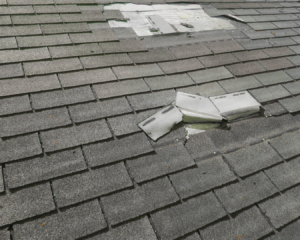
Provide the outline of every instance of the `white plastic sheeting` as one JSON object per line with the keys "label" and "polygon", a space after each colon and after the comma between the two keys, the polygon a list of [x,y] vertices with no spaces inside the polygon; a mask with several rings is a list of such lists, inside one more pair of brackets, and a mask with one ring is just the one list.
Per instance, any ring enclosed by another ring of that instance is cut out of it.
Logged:
{"label": "white plastic sheeting", "polygon": [[[109,20],[109,25],[113,28],[120,27],[133,28],[138,36],[147,36],[163,34],[160,30],[160,23],[158,22],[154,23],[149,20],[149,16],[155,15],[160,16],[174,29],[174,32],[195,32],[207,30],[230,29],[235,29],[235,27],[227,20],[219,18],[213,18],[206,14],[201,6],[196,4],[164,4],[144,5],[128,3],[126,4],[114,4],[105,6],[103,10],[120,10],[124,16],[129,21],[125,22],[113,20]],[[182,25],[182,23],[192,25],[193,29]],[[158,31],[150,31],[154,28],[158,29]],[[166,24],[163,21],[162,24]]]}

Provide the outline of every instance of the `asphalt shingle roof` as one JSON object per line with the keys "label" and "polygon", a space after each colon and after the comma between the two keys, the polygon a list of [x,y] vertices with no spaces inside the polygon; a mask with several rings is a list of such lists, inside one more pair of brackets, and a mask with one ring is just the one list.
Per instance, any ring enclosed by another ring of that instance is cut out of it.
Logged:
{"label": "asphalt shingle roof", "polygon": [[[238,0],[232,1],[183,0],[137,0],[127,1],[97,0],[0,0],[0,240],[50,239],[161,240],[165,239],[208,240],[258,239],[263,240],[297,240],[300,233],[300,146],[300,106],[300,74],[299,65],[300,3],[293,1]],[[230,131],[214,129],[186,138],[183,126],[179,125],[172,132],[155,142],[150,139],[137,127],[137,123],[173,101],[177,90],[189,93],[198,93],[206,97],[247,90],[264,106],[266,117],[255,118],[232,123]],[[209,15],[232,14],[240,17],[245,23],[232,22],[237,30],[219,30],[158,36],[138,37],[133,29],[109,27],[108,19],[125,20],[119,10],[104,10],[104,4],[129,2],[142,4],[187,3],[201,4]]]}

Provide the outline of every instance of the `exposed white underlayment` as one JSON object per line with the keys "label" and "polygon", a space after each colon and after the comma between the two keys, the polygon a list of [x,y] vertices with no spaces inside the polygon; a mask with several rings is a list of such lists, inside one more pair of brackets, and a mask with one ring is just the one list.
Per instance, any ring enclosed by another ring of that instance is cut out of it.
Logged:
{"label": "exposed white underlayment", "polygon": [[[147,36],[172,33],[181,32],[196,32],[209,30],[232,29],[236,28],[226,19],[210,17],[208,14],[206,14],[201,6],[196,4],[164,4],[144,5],[127,3],[129,4],[113,4],[104,6],[104,10],[120,10],[124,16],[129,20],[125,21],[110,20],[109,25],[113,28],[121,27],[132,28],[134,29],[138,36]],[[170,24],[170,27],[166,26]]]}

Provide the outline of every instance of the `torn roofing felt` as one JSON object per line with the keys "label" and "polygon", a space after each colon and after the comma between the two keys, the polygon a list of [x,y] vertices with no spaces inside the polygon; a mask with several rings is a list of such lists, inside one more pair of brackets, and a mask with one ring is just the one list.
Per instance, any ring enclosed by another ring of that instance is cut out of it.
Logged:
{"label": "torn roofing felt", "polygon": [[230,122],[248,118],[250,117],[259,116],[261,105],[246,91],[207,98],[199,95],[189,94],[181,92],[177,92],[175,102],[163,108],[153,115],[142,121],[138,125],[152,140],[156,140],[172,130],[172,127],[181,122],[188,123],[186,127],[188,134],[194,134],[209,129],[221,126],[221,122],[224,120]]}

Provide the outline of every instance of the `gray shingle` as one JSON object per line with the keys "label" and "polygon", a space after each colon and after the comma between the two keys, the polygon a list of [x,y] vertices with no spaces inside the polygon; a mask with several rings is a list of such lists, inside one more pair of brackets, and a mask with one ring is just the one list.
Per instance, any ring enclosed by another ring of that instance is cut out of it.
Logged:
{"label": "gray shingle", "polygon": [[4,229],[0,231],[0,238],[4,240],[10,240],[11,239],[10,236],[10,231],[7,229],[9,228],[5,229]]}
{"label": "gray shingle", "polygon": [[50,59],[51,57],[47,48],[36,48],[36,49],[16,50],[11,50],[1,51],[0,60],[0,62],[1,64],[6,63],[10,63],[28,61],[35,60]]}
{"label": "gray shingle", "polygon": [[41,5],[54,4],[54,1],[52,0],[8,0],[8,4],[11,5]]}
{"label": "gray shingle", "polygon": [[62,19],[60,18],[59,14],[42,14],[40,15],[22,15],[12,16],[12,20],[15,26],[16,25],[24,25],[35,24],[54,23],[62,23]]}
{"label": "gray shingle", "polygon": [[296,79],[300,79],[300,69],[298,68],[292,68],[294,69],[289,69],[284,71],[289,74],[292,78]]}
{"label": "gray shingle", "polygon": [[203,83],[218,80],[234,77],[233,76],[225,67],[217,67],[219,68],[214,68],[210,69],[197,71],[188,73],[191,78],[197,83]]}
{"label": "gray shingle", "polygon": [[137,115],[133,114],[129,114],[120,116],[117,117],[109,118],[108,121],[115,135],[118,136],[124,135],[141,131],[141,130],[137,125],[139,121]]}
{"label": "gray shingle", "polygon": [[[41,28],[44,34],[52,34],[65,33],[69,33],[86,32],[90,32],[91,30],[88,25],[87,23],[77,23],[73,24],[71,23],[69,24],[45,24],[41,25]],[[48,5],[47,7],[49,7]]]}
{"label": "gray shingle", "polygon": [[29,135],[28,135],[15,138],[4,141],[0,141],[0,162],[3,163],[9,162],[11,161],[34,156],[38,155],[42,153],[42,151],[39,138],[37,133]]}
{"label": "gray shingle", "polygon": [[125,19],[123,15],[120,10],[105,10],[103,13],[103,15],[107,18],[105,19],[114,20],[112,19],[122,20],[124,21]]}
{"label": "gray shingle", "polygon": [[105,68],[101,69],[87,71],[75,72],[63,74],[58,74],[59,78],[63,87],[68,87],[84,85],[89,85],[89,84],[105,82],[117,80],[116,76],[114,74],[111,69],[112,68]]}
{"label": "gray shingle", "polygon": [[112,137],[111,133],[105,121],[101,120],[102,121],[91,122],[72,127],[68,128],[62,128],[49,131],[45,132],[41,132],[41,136],[44,148],[46,152],[56,151],[61,149],[73,147],[89,143],[98,141]]}
{"label": "gray shingle", "polygon": [[113,67],[113,69],[118,78],[121,79],[137,78],[141,77],[152,76],[164,75],[163,71],[161,70],[157,64],[146,64],[148,65],[130,66],[125,66],[117,67]]}
{"label": "gray shingle", "polygon": [[159,236],[163,239],[170,240],[184,235],[200,228],[225,216],[226,214],[223,208],[214,195],[211,192],[189,200],[181,204],[158,212],[151,215],[153,223],[158,232]]}
{"label": "gray shingle", "polygon": [[1,50],[6,49],[12,49],[17,48],[17,44],[16,39],[15,37],[11,37],[7,38],[0,38],[0,48]]}
{"label": "gray shingle", "polygon": [[266,170],[265,172],[272,181],[281,191],[297,184],[300,182],[299,169],[300,171],[300,159],[298,156],[297,158],[290,161],[286,163],[281,164],[274,167]]}
{"label": "gray shingle", "polygon": [[136,182],[141,182],[155,178],[161,176],[184,169],[191,166],[196,165],[183,145],[179,144],[160,148],[155,150],[157,154],[153,155],[150,155],[127,161],[128,166],[130,170],[132,176]]}
{"label": "gray shingle", "polygon": [[293,79],[287,74],[283,71],[274,71],[276,72],[272,72],[260,74],[254,75],[254,77],[258,79],[263,85],[271,85],[279,83],[293,81]]}
{"label": "gray shingle", "polygon": [[217,53],[221,53],[237,51],[244,50],[244,48],[239,44],[236,41],[232,40],[225,40],[227,41],[223,41],[209,42],[205,44],[205,45],[212,50],[212,52],[216,54]]}
{"label": "gray shingle", "polygon": [[133,135],[123,138],[119,140],[114,140],[109,142],[101,143],[93,145],[85,146],[83,149],[89,165],[92,167],[104,165],[115,162],[125,159],[138,156],[146,153],[154,151],[149,142],[146,136],[142,132],[137,134]]}
{"label": "gray shingle", "polygon": [[129,220],[162,207],[169,205],[178,201],[178,197],[171,184],[167,178],[163,178],[143,185],[141,187],[131,190],[127,190],[107,197],[103,197],[102,200],[107,217],[111,224],[114,225],[124,221]]}
{"label": "gray shingle", "polygon": [[299,102],[300,104],[300,96],[295,96],[297,97],[287,98],[279,101],[281,105],[282,104],[290,113],[292,113],[300,111]]}
{"label": "gray shingle", "polygon": [[153,240],[157,240],[155,233],[152,227],[150,222],[147,217],[142,218],[142,219],[128,223],[125,224],[119,227],[112,229],[108,232],[100,234],[90,238],[90,240],[113,240],[125,238],[126,239],[137,239],[135,240],[142,239]]}
{"label": "gray shingle", "polygon": [[282,98],[286,97],[291,95],[287,90],[280,85],[276,85],[274,86],[263,88],[258,89],[250,90],[250,93],[260,102],[266,102]]}
{"label": "gray shingle", "polygon": [[233,219],[224,221],[213,225],[205,229],[200,231],[201,235],[204,240],[215,239],[231,240],[240,238],[245,239],[258,239],[272,232],[272,229],[257,207],[253,207],[241,213]]}
{"label": "gray shingle", "polygon": [[204,66],[208,67],[212,67],[225,65],[235,63],[240,61],[234,56],[234,55],[226,53],[227,54],[221,54],[210,56],[199,57],[200,62],[202,62]]}
{"label": "gray shingle", "polygon": [[298,80],[297,82],[293,82],[285,84],[283,84],[284,88],[285,88],[294,95],[299,94],[300,92],[300,83]]}
{"label": "gray shingle", "polygon": [[234,12],[234,13],[239,16],[242,15],[259,15],[259,14],[256,10],[252,9],[236,9],[232,11]]}
{"label": "gray shingle", "polygon": [[65,211],[60,213],[45,217],[21,224],[14,225],[14,234],[17,239],[22,239],[24,240],[29,238],[35,240],[40,239],[44,239],[48,238],[53,240],[66,239],[70,238],[75,239],[91,234],[107,227],[105,219],[103,215],[98,201],[96,200],[68,209]]}
{"label": "gray shingle", "polygon": [[209,157],[211,157],[215,155],[217,151],[217,148],[210,137],[208,136],[206,132],[202,133],[189,136],[189,140],[187,142],[185,146],[191,155],[193,159],[203,159]]}
{"label": "gray shingle", "polygon": [[275,36],[269,31],[243,31],[245,35],[246,34],[250,39],[258,39],[271,38]]}
{"label": "gray shingle", "polygon": [[259,144],[258,144],[244,148],[228,154],[225,154],[225,157],[236,173],[242,177],[253,173],[273,165],[283,160],[281,158],[277,153],[268,143],[264,142]]}
{"label": "gray shingle", "polygon": [[26,112],[31,111],[31,106],[30,104],[28,95],[22,95],[24,96],[20,96],[8,98],[4,98],[0,99],[0,115],[5,115],[17,113]]}
{"label": "gray shingle", "polygon": [[80,149],[76,149],[74,150],[61,152],[50,155],[43,158],[36,158],[20,162],[12,163],[6,165],[7,182],[9,188],[14,188],[37,182],[46,180],[72,173],[87,169],[84,158]]}
{"label": "gray shingle", "polygon": [[280,231],[278,235],[272,236],[274,238],[266,239],[267,240],[276,240],[293,239],[297,239],[299,233],[298,232],[298,231],[300,227],[300,223],[298,219],[297,221],[292,223],[285,227]]}
{"label": "gray shingle", "polygon": [[292,55],[296,54],[287,47],[280,47],[278,48],[274,48],[264,49],[263,51],[271,57],[276,57],[283,56]]}
{"label": "gray shingle", "polygon": [[300,57],[298,56],[294,56],[290,57],[287,57],[287,59],[295,65],[298,66],[300,65]]}
{"label": "gray shingle", "polygon": [[[291,28],[298,27],[298,24],[294,23],[296,22],[290,21],[283,21],[279,22],[273,22],[269,24],[272,24],[279,28]],[[270,27],[269,29],[271,29]]]}
{"label": "gray shingle", "polygon": [[237,57],[239,60],[244,61],[258,60],[260,59],[269,58],[269,56],[261,50],[253,50],[251,51],[245,51],[234,53],[233,53],[235,57]]}
{"label": "gray shingle", "polygon": [[82,65],[78,58],[71,58],[69,59],[62,59],[50,61],[36,62],[25,63],[23,64],[24,70],[27,76],[34,75],[45,74],[61,72],[65,72],[83,69]]}
{"label": "gray shingle", "polygon": [[291,29],[283,29],[281,30],[276,30],[272,33],[277,37],[282,37],[293,36],[297,35],[297,32]]}
{"label": "gray shingle", "polygon": [[0,14],[2,15],[6,15],[23,14],[34,14],[34,11],[32,6],[16,6],[18,7],[12,6],[2,6],[4,7],[0,7]]}
{"label": "gray shingle", "polygon": [[[25,26],[8,26],[0,27],[0,37],[4,37],[19,36],[33,35],[42,34],[42,33],[41,29],[39,25],[27,25]],[[12,8],[11,6],[10,8]],[[0,10],[1,12],[1,8]]]}
{"label": "gray shingle", "polygon": [[158,62],[165,61],[176,60],[176,59],[170,51],[166,48],[159,48],[155,49],[149,49],[148,52],[133,53],[129,53],[129,55],[135,63],[145,63]]}
{"label": "gray shingle", "polygon": [[2,207],[0,214],[0,226],[8,225],[21,220],[36,216],[55,210],[55,206],[52,195],[51,189],[49,183],[45,183],[40,185],[20,190],[9,195],[4,195],[0,196],[0,203]]}
{"label": "gray shingle", "polygon": [[22,70],[22,66],[19,62],[19,64],[15,64],[3,65],[0,66],[0,79],[5,78],[19,77],[24,76],[23,69]]}
{"label": "gray shingle", "polygon": [[61,207],[67,206],[75,203],[84,201],[93,198],[125,188],[132,186],[132,183],[125,167],[124,163],[120,163],[112,166],[104,167],[100,169],[93,170],[83,173],[55,180],[52,183],[58,206]]}
{"label": "gray shingle", "polygon": [[95,12],[89,11],[91,12],[83,12],[80,14],[62,14],[60,15],[62,20],[66,23],[83,22],[97,22],[106,21],[106,19],[104,15],[100,12]]}
{"label": "gray shingle", "polygon": [[274,116],[281,115],[289,112],[279,103],[277,102],[273,102],[275,103],[271,103],[263,106],[263,107],[265,110],[265,116]]}
{"label": "gray shingle", "polygon": [[161,63],[158,64],[166,74],[178,73],[183,72],[201,69],[201,68],[205,68],[204,67],[196,58],[192,58],[192,59],[181,60],[169,62],[165,62]]}
{"label": "gray shingle", "polygon": [[[294,58],[292,57],[287,58],[291,61],[289,61],[285,58],[281,58],[266,60],[261,60],[260,63],[268,70],[276,70],[286,68],[293,67],[294,65],[294,61],[290,58]],[[298,65],[300,65],[300,60],[299,63]],[[292,61],[293,63],[289,62]]]}
{"label": "gray shingle", "polygon": [[262,86],[263,85],[252,76],[246,76],[248,77],[237,78],[223,81],[219,81],[219,83],[228,93],[240,91],[258,87]]}
{"label": "gray shingle", "polygon": [[166,76],[147,78],[144,79],[152,90],[158,90],[171,88],[184,86],[193,85],[194,85],[194,83],[190,77],[186,73],[182,74],[179,74]]}
{"label": "gray shingle", "polygon": [[65,5],[47,6],[34,6],[34,11],[39,14],[42,13],[76,13],[76,12],[80,13],[80,8],[79,10],[78,6],[73,4],[74,5]]}
{"label": "gray shingle", "polygon": [[268,40],[270,44],[271,42],[271,44],[276,47],[277,46],[286,46],[298,44],[295,42],[290,38],[273,38]]}
{"label": "gray shingle", "polygon": [[105,42],[114,41],[118,40],[118,39],[115,34],[111,29],[103,29],[99,30],[95,31],[97,32],[90,33],[72,34],[70,34],[70,37],[73,43],[79,43],[98,42]]}
{"label": "gray shingle", "polygon": [[58,58],[73,57],[90,55],[101,54],[103,53],[101,49],[98,44],[94,43],[96,44],[85,44],[73,46],[54,47],[50,47],[49,50],[53,58]]}
{"label": "gray shingle", "polygon": [[167,91],[162,91],[158,92],[141,94],[132,96],[128,96],[128,100],[129,100],[134,110],[139,111],[137,110],[142,110],[152,108],[163,106],[169,104],[174,101],[175,97],[175,91],[173,90],[165,90]]}
{"label": "gray shingle", "polygon": [[0,16],[0,25],[11,25],[12,23],[10,16]]}
{"label": "gray shingle", "polygon": [[274,24],[270,22],[266,22],[262,23],[249,23],[248,25],[253,28],[253,29],[257,31],[257,30],[261,31],[259,30],[268,30],[275,29],[279,28],[275,25],[273,25],[277,22],[274,22]]}
{"label": "gray shingle", "polygon": [[182,88],[177,88],[177,90],[183,92],[193,94],[200,94],[201,96],[208,97],[213,96],[226,94],[226,92],[217,82],[214,82],[210,83],[202,84],[199,86],[194,86]]}
{"label": "gray shingle", "polygon": [[251,205],[268,197],[275,194],[277,191],[275,187],[272,183],[263,172],[261,172],[246,179],[241,182],[232,184],[226,187],[224,187],[215,191],[218,197],[228,212],[232,213]]}
{"label": "gray shingle", "polygon": [[[12,95],[43,91],[48,90],[58,89],[61,88],[60,84],[56,75],[50,75],[46,76],[29,78],[20,78],[5,80],[0,81],[0,96],[8,96]],[[18,63],[17,65],[14,65],[19,67]],[[1,75],[1,70],[0,73]]]}
{"label": "gray shingle", "polygon": [[141,41],[137,39],[123,39],[118,42],[102,43],[100,45],[104,52],[107,53],[121,53],[136,52],[147,51],[147,49]]}
{"label": "gray shingle", "polygon": [[92,68],[105,67],[115,66],[122,65],[131,65],[134,63],[133,62],[129,56],[127,55],[129,54],[112,54],[110,55],[98,56],[84,57],[80,57],[80,59],[83,65],[86,69]]}
{"label": "gray shingle", "polygon": [[[4,182],[3,175],[2,170],[3,172],[2,167],[1,165],[0,168],[0,193],[4,192],[5,188],[4,190]],[[1,237],[1,233],[0,231],[0,235]]]}
{"label": "gray shingle", "polygon": [[260,15],[256,16],[252,16],[253,18],[259,22],[267,22],[274,21],[278,21],[278,18],[276,16],[272,15]]}
{"label": "gray shingle", "polygon": [[244,47],[249,50],[255,49],[266,48],[272,47],[272,45],[266,40],[251,40],[245,39],[241,39],[237,41]]}
{"label": "gray shingle", "polygon": [[299,195],[300,191],[299,186],[297,187],[292,189],[286,192],[282,195],[278,196],[260,204],[259,205],[260,208],[266,215],[270,220],[273,225],[277,228],[281,227],[291,221],[299,217],[300,215],[300,208]]}
{"label": "gray shingle", "polygon": [[1,137],[6,137],[18,135],[37,131],[49,129],[57,127],[69,125],[72,123],[70,117],[66,108],[61,108],[39,112],[32,113],[28,113],[20,115],[2,118],[0,120],[0,133]]}
{"label": "gray shingle", "polygon": [[236,178],[234,174],[230,170],[223,160],[221,156],[216,157],[205,160],[197,162],[198,168],[187,170],[170,176],[170,180],[171,180],[177,192],[182,198],[186,198],[206,191],[211,189],[222,185],[235,180]]}
{"label": "gray shingle", "polygon": [[252,74],[266,71],[264,67],[262,66],[257,62],[246,62],[248,63],[243,63],[235,64],[228,66],[227,67],[227,68],[230,72],[236,76],[239,76]]}
{"label": "gray shingle", "polygon": [[186,45],[170,47],[169,50],[179,59],[186,58],[195,57],[212,54],[212,51],[207,48],[203,43],[197,43],[199,44]]}
{"label": "gray shingle", "polygon": [[81,104],[72,106],[69,107],[70,113],[74,122],[78,123],[79,122],[89,121],[91,120],[98,119],[110,116],[118,115],[131,112],[133,111],[124,96],[121,98],[115,98],[110,100],[106,100],[101,102],[94,102],[85,104]]}
{"label": "gray shingle", "polygon": [[134,80],[129,80],[125,81],[108,83],[93,85],[94,88],[97,95],[100,99],[113,97],[118,96],[122,96],[130,94],[146,92],[149,92],[150,90],[146,83],[145,83],[143,79],[138,79]]}
{"label": "gray shingle", "polygon": [[19,47],[23,48],[28,47],[35,47],[48,46],[63,45],[70,44],[72,43],[68,35],[66,34],[58,34],[60,35],[43,36],[23,37],[17,37],[17,39]]}
{"label": "gray shingle", "polygon": [[34,109],[52,108],[53,107],[62,106],[66,105],[95,100],[95,98],[91,89],[89,86],[84,86],[86,87],[81,87],[63,90],[48,92],[41,93],[37,94],[32,94],[31,97]]}

